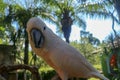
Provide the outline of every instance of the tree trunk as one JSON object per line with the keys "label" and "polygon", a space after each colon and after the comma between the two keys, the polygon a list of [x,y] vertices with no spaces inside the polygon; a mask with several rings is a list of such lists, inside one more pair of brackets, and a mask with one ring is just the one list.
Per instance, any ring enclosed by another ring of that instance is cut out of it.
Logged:
{"label": "tree trunk", "polygon": [[26,29],[25,30],[25,42],[24,55],[24,64],[28,64],[28,54],[29,46],[28,35]]}
{"label": "tree trunk", "polygon": [[62,30],[67,43],[69,43],[69,39],[71,31],[72,19],[69,17],[65,18],[64,17],[61,21],[62,26]]}

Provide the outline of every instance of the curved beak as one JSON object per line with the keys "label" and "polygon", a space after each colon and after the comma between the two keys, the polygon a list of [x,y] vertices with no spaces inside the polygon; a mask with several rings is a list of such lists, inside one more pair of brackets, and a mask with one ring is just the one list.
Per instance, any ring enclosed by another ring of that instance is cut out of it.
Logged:
{"label": "curved beak", "polygon": [[33,41],[36,48],[41,48],[43,44],[44,38],[44,37],[40,30],[36,29],[32,29],[31,31],[31,35],[32,41]]}

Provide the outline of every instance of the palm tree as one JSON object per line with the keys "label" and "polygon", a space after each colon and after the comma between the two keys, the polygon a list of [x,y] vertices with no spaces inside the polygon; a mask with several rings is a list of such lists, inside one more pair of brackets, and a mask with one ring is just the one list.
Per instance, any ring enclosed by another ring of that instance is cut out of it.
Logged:
{"label": "palm tree", "polygon": [[44,3],[50,7],[46,8],[49,9],[47,10],[52,12],[49,12],[48,18],[52,20],[57,26],[57,27],[63,31],[64,36],[66,40],[66,42],[70,43],[69,42],[69,39],[71,31],[71,26],[74,24],[80,25],[78,26],[81,27],[85,30],[86,28],[86,23],[84,19],[86,15],[87,16],[94,17],[99,17],[104,16],[104,17],[108,16],[108,14],[104,9],[104,5],[103,7],[102,2],[89,2],[86,0],[48,0],[50,1],[46,0],[43,0]]}
{"label": "palm tree", "polygon": [[[106,4],[103,5],[106,5],[107,11],[108,9],[110,13],[111,9],[113,12],[116,11],[117,13],[117,14],[119,21],[118,21],[116,17],[114,17],[115,21],[120,24],[120,1],[118,0],[106,0],[102,1]],[[112,15],[112,13],[109,14]],[[115,11],[113,11],[113,10],[114,10]],[[112,16],[112,18],[113,18],[113,17]]]}
{"label": "palm tree", "polygon": [[[25,47],[24,48],[24,64],[28,64],[29,56],[28,58],[29,44],[27,33],[26,30],[26,24],[28,20],[32,17],[40,15],[42,16],[46,16],[43,14],[42,15],[43,11],[45,14],[45,10],[44,8],[43,10],[44,6],[40,6],[43,5],[41,2],[35,0],[34,2],[34,0],[28,1],[27,0],[23,1],[19,0],[15,1],[14,0],[13,0],[6,1],[6,4],[8,4],[8,11],[7,9],[8,13],[9,14],[5,15],[4,20],[5,24],[7,24],[11,25],[13,21],[14,22],[17,22],[18,24],[18,30],[15,34],[14,36],[17,35],[16,39],[19,37],[23,39]],[[38,6],[37,4],[42,4],[40,5]],[[21,46],[23,46],[22,44]]]}
{"label": "palm tree", "polygon": [[[120,8],[119,10],[120,6],[120,1],[118,0],[106,0],[105,2],[104,0],[104,5],[106,5],[106,7],[110,16],[112,20],[112,29],[116,37],[117,37],[117,34],[115,28],[114,29],[115,22],[118,24],[120,24]],[[117,12],[117,15],[115,15],[115,12]]]}

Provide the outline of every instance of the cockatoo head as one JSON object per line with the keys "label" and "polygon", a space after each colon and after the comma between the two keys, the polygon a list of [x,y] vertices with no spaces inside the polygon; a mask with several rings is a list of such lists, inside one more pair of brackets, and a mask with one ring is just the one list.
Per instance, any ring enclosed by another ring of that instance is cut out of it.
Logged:
{"label": "cockatoo head", "polygon": [[48,32],[47,28],[48,29],[49,29],[44,22],[40,19],[36,17],[34,17],[30,19],[27,24],[27,29],[25,30],[27,30],[30,42],[34,45],[35,48],[39,48],[43,47],[44,44],[46,39],[45,36],[46,36],[46,32]]}

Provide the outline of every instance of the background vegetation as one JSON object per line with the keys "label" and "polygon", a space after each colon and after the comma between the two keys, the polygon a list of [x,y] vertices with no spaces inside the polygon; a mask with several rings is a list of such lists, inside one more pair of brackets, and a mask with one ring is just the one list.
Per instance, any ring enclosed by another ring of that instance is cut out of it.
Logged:
{"label": "background vegetation", "polygon": [[[85,19],[89,17],[89,18],[93,19],[97,18],[108,19],[108,18],[113,20],[113,25],[111,26],[115,33],[115,37],[113,33],[113,39],[117,38],[116,37],[116,34],[119,35],[114,28],[114,22],[119,24],[120,12],[119,6],[118,8],[120,1],[118,0],[99,0],[101,1],[93,0],[0,0],[0,44],[13,45],[16,52],[14,53],[15,57],[15,64],[21,64],[34,65],[38,67],[39,67],[41,73],[43,78],[47,76],[44,74],[48,74],[49,75],[48,79],[51,75],[56,73],[40,58],[34,54],[30,48],[28,39],[26,31],[26,24],[28,20],[32,17],[37,16],[48,22],[50,22],[56,25],[57,32],[56,32],[58,36],[63,37],[64,35],[64,37],[68,43],[73,46],[77,49],[99,70],[101,70],[101,66],[100,57],[102,51],[103,53],[103,48],[108,45],[111,39],[111,38],[106,39],[105,41],[101,42],[89,32],[86,31],[86,27],[87,27]],[[70,35],[71,31],[71,26],[73,25],[77,25],[83,29],[80,32],[80,40],[71,42],[69,40]],[[60,35],[63,34],[63,36]],[[49,72],[52,71],[51,73]]]}

